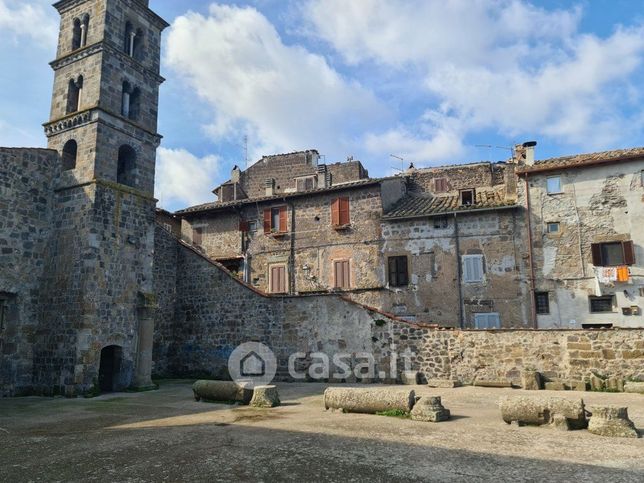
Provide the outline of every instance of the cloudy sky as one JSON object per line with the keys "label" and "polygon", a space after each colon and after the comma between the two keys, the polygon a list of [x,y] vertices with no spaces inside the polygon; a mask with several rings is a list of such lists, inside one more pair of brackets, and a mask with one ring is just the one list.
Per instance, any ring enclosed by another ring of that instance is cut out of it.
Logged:
{"label": "cloudy sky", "polygon": [[[268,154],[315,148],[331,163],[353,157],[362,160],[372,175],[388,175],[401,166],[392,153],[419,167],[482,160],[506,160],[514,143],[537,140],[537,158],[582,152],[644,145],[644,9],[640,0],[544,0],[531,2],[520,0],[260,0],[225,3],[202,0],[150,0],[151,7],[173,25],[164,33],[163,72],[168,81],[162,86],[159,127],[164,139],[158,154],[157,193],[161,206],[171,210],[213,200],[212,188],[226,179],[234,163],[244,167],[246,145],[250,162]],[[45,146],[41,123],[47,120],[53,75],[48,65],[55,52],[58,16],[48,0],[0,0],[0,146]]]}

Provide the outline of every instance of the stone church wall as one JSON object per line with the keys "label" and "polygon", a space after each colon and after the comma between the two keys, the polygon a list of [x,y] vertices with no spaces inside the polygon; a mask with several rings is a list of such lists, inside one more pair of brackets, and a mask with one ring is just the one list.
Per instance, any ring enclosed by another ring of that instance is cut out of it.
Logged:
{"label": "stone church wall", "polygon": [[298,371],[304,372],[314,360],[309,356],[313,352],[324,352],[331,360],[334,354],[368,352],[374,355],[376,373],[385,371],[384,380],[390,380],[391,357],[397,357],[398,372],[404,367],[402,355],[409,350],[411,368],[423,372],[427,378],[453,378],[469,383],[476,379],[511,381],[519,385],[522,369],[535,368],[551,379],[580,380],[594,371],[604,376],[644,378],[644,330],[581,330],[559,331],[508,330],[488,331],[439,329],[410,323],[335,295],[289,296],[269,296],[244,285],[219,266],[159,228],[156,237],[155,283],[159,307],[155,344],[155,375],[163,376],[227,377],[227,359],[234,348],[242,342],[259,341],[271,346],[278,361],[278,378],[288,380],[288,357],[297,352],[308,354],[298,359]]}
{"label": "stone church wall", "polygon": [[54,194],[52,187],[53,180],[58,170],[58,154],[54,151],[42,149],[0,148],[0,310],[4,310],[0,332],[0,396],[20,395],[29,391],[32,383],[33,367],[33,343],[38,324],[38,305],[40,297],[40,283],[45,263],[45,250],[50,234],[50,223]]}

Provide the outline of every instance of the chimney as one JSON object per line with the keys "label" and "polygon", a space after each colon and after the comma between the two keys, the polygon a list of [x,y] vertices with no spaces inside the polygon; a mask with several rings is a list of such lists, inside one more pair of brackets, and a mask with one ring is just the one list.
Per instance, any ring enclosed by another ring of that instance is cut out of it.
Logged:
{"label": "chimney", "polygon": [[265,192],[266,196],[273,196],[275,193],[275,180],[271,178],[267,178],[265,181]]}
{"label": "chimney", "polygon": [[530,166],[534,165],[535,159],[535,147],[538,143],[535,141],[524,142],[522,146],[525,151],[525,165]]}
{"label": "chimney", "polygon": [[326,164],[319,164],[317,167],[317,188],[327,188],[331,186],[330,179],[330,172],[329,172]]}
{"label": "chimney", "polygon": [[235,165],[232,170],[231,175],[231,182],[234,183],[239,183],[240,181],[241,176],[241,172],[240,168],[236,165]]}

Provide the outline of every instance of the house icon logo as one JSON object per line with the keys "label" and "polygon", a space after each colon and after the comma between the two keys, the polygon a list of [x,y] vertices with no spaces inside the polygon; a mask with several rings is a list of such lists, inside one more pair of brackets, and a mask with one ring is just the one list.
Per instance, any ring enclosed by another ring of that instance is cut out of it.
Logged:
{"label": "house icon logo", "polygon": [[257,342],[246,342],[235,348],[228,360],[228,368],[231,378],[238,383],[245,383],[254,386],[269,384],[273,379],[276,373],[277,367],[277,362],[274,354],[269,347],[264,344]]}

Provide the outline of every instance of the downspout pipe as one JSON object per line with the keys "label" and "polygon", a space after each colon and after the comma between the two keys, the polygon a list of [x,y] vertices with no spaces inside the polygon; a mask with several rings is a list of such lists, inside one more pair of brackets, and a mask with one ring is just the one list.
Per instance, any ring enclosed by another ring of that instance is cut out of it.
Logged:
{"label": "downspout pipe", "polygon": [[535,298],[535,272],[533,256],[533,239],[531,221],[531,207],[530,194],[529,177],[528,173],[524,173],[525,175],[526,207],[526,222],[528,234],[528,245],[530,269],[530,296],[531,318],[533,329],[538,329],[538,325],[536,313]]}
{"label": "downspout pipe", "polygon": [[458,225],[457,214],[453,213],[454,225],[455,246],[456,252],[457,276],[458,301],[459,313],[459,325],[461,329],[465,329],[464,310],[463,300],[462,281],[462,268],[460,250],[459,228]]}
{"label": "downspout pipe", "polygon": [[295,207],[293,203],[288,203],[291,213],[290,243],[290,247],[289,268],[288,272],[289,274],[289,294],[293,295],[296,291],[295,274],[295,245],[296,222]]}

